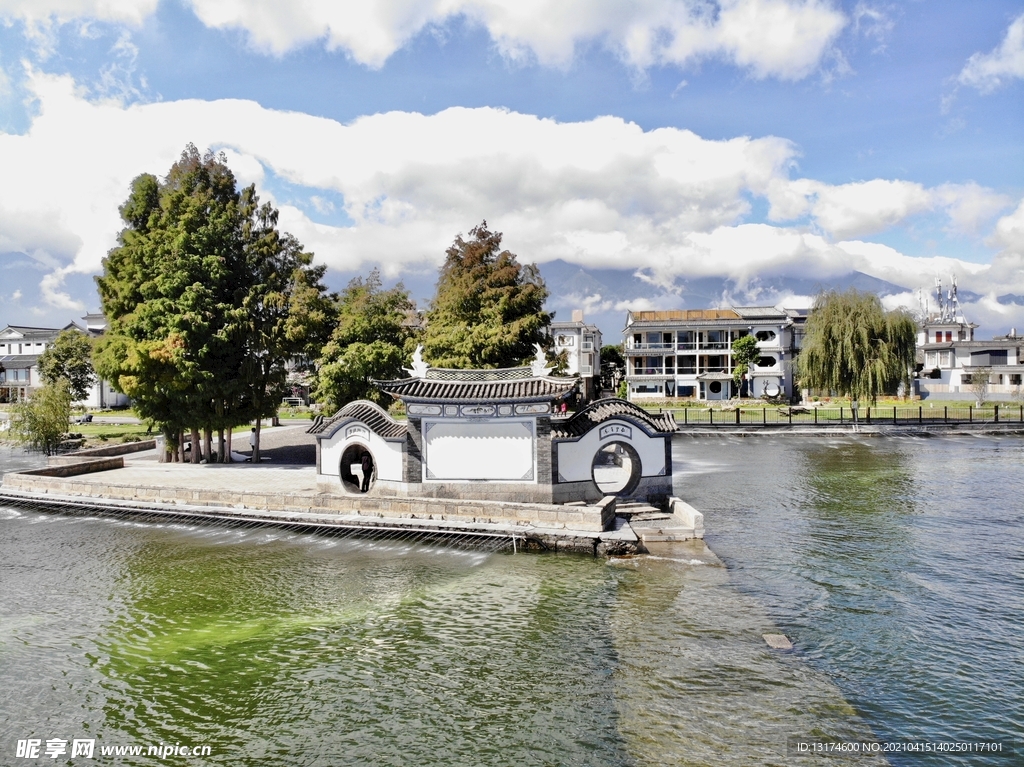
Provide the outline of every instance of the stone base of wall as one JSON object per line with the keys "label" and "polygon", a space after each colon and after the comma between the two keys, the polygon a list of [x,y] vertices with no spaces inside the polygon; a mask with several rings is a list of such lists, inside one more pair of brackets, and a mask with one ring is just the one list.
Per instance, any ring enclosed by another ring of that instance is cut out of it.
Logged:
{"label": "stone base of wall", "polygon": [[[167,487],[128,486],[98,482],[77,482],[67,477],[45,476],[37,473],[20,472],[4,474],[4,488],[32,493],[208,507],[347,514],[373,518],[441,520],[463,524],[505,525],[598,533],[608,529],[614,519],[614,507],[609,511],[606,505],[566,507],[552,504],[517,502],[508,500],[452,499],[421,497],[387,497],[371,493],[364,495],[340,494],[340,491],[310,495],[272,494],[254,492],[233,492]],[[51,467],[50,471],[71,467]]]}
{"label": "stone base of wall", "polygon": [[[456,483],[452,482],[410,483],[377,480],[367,495],[385,497],[412,497],[461,500],[465,499],[523,503],[533,503],[548,504],[555,503],[551,485],[535,484],[490,482],[472,482]],[[328,491],[329,485],[320,481],[334,479],[318,475],[318,486]]]}

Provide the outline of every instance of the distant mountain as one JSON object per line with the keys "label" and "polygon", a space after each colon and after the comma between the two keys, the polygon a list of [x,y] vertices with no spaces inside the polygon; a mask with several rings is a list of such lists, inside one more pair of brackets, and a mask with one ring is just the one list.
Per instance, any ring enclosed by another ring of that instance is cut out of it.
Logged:
{"label": "distant mountain", "polygon": [[[584,309],[586,322],[600,326],[605,343],[619,343],[628,309],[658,309],[711,308],[733,305],[777,305],[784,297],[799,296],[813,297],[823,290],[854,288],[884,296],[908,292],[907,288],[854,271],[826,282],[814,280],[785,277],[760,281],[741,292],[731,280],[710,277],[679,280],[668,286],[657,285],[638,276],[635,269],[591,269],[559,260],[540,265],[540,270],[551,294],[547,305],[556,312],[556,320],[569,320],[573,309]],[[794,305],[787,300],[787,308],[806,308]]]}

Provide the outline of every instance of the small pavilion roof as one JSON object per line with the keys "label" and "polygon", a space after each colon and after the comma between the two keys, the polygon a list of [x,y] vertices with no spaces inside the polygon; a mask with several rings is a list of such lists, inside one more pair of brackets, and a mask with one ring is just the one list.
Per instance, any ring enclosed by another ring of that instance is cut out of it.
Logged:
{"label": "small pavilion roof", "polygon": [[533,376],[529,367],[491,370],[457,370],[430,368],[426,376],[387,381],[372,381],[376,386],[396,398],[409,402],[543,402],[564,398],[577,389],[578,377]]}
{"label": "small pavilion roof", "polygon": [[671,433],[677,431],[677,425],[671,413],[653,414],[628,401],[617,398],[605,398],[594,402],[565,421],[552,424],[552,438],[569,439],[581,436],[605,421],[615,418],[620,418],[638,424],[651,433]]}
{"label": "small pavilion roof", "polygon": [[375,433],[385,439],[402,438],[407,432],[407,424],[396,421],[389,414],[376,404],[363,400],[358,400],[347,404],[338,411],[335,415],[328,418],[317,418],[306,433],[329,436],[343,423],[355,420],[364,423]]}

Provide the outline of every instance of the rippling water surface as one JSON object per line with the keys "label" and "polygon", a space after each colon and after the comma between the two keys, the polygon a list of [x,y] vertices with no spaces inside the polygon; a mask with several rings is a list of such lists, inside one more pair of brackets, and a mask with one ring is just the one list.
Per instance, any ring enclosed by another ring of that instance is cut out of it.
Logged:
{"label": "rippling water surface", "polygon": [[[19,738],[97,738],[97,765],[197,763],[180,757],[98,757],[99,745],[202,744],[213,752],[200,763],[228,765],[611,765],[794,764],[784,749],[787,735],[928,737],[1021,735],[1021,568],[1021,441],[718,439],[676,441],[680,491],[706,513],[710,542],[728,568],[701,546],[676,545],[649,557],[608,561],[565,555],[489,555],[426,547],[378,546],[272,531],[240,531],[63,517],[0,507],[0,763],[12,763]],[[794,652],[769,651],[760,634],[783,630],[797,643]],[[35,460],[0,452],[1,469]]]}

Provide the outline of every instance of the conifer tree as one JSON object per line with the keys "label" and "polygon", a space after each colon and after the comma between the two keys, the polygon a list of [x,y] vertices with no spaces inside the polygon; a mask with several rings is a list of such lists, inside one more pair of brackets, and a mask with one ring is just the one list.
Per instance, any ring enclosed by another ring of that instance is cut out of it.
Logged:
{"label": "conifer tree", "polygon": [[290,355],[302,353],[317,332],[302,330],[300,318],[291,316],[296,286],[307,293],[301,303],[316,306],[309,292],[322,292],[321,271],[311,266],[311,257],[294,238],[277,232],[277,213],[270,205],[261,205],[252,185],[240,192],[223,156],[201,154],[190,144],[162,182],[147,173],[135,179],[130,196],[120,209],[125,226],[104,262],[104,274],[97,279],[102,305],[109,322],[108,332],[96,347],[96,370],[132,399],[140,415],[160,425],[169,445],[181,445],[186,429],[192,432],[193,460],[199,460],[199,429],[220,431],[272,413],[283,393],[285,361]]}
{"label": "conifer tree", "polygon": [[434,366],[457,368],[494,368],[515,366],[534,356],[534,343],[546,343],[544,331],[553,315],[543,310],[548,291],[535,264],[520,265],[515,254],[501,249],[502,233],[489,231],[485,221],[470,231],[469,241],[459,235],[446,252],[446,259],[441,268],[434,298],[426,315],[426,326],[423,339],[424,357]]}

